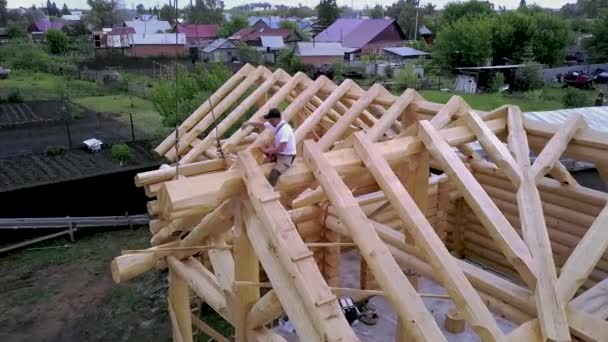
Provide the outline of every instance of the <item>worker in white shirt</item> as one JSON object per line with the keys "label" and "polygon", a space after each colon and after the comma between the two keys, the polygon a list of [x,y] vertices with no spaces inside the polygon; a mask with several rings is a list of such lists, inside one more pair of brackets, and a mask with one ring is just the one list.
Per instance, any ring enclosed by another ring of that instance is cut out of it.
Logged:
{"label": "worker in white shirt", "polygon": [[246,122],[244,125],[249,125],[259,129],[268,129],[272,131],[274,135],[274,141],[273,145],[262,149],[264,153],[267,157],[269,162],[276,162],[275,166],[272,170],[268,178],[271,185],[275,186],[281,174],[285,172],[292,164],[296,154],[296,145],[295,136],[292,128],[286,121],[282,120],[281,113],[278,109],[272,107],[267,114],[263,116],[265,122],[258,122],[251,120]]}

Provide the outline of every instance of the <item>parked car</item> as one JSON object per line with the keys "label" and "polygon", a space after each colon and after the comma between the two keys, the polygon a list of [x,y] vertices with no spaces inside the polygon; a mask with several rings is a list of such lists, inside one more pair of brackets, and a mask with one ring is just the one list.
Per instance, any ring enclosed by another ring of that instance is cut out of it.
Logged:
{"label": "parked car", "polygon": [[590,89],[593,85],[593,76],[585,73],[581,71],[568,71],[563,77],[564,87],[570,86],[575,87],[581,89]]}
{"label": "parked car", "polygon": [[593,77],[594,83],[603,84],[608,84],[608,71],[607,71],[603,69],[597,69],[592,73]]}
{"label": "parked car", "polygon": [[6,69],[0,66],[0,79],[4,79],[8,78],[8,77],[11,72],[11,70],[10,69]]}

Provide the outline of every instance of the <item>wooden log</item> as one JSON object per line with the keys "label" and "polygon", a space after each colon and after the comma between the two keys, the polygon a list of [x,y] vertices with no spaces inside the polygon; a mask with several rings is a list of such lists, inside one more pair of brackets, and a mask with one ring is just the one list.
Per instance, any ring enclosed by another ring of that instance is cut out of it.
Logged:
{"label": "wooden log", "polygon": [[[249,64],[246,64],[220,87],[211,97],[211,103],[218,103],[223,98],[247,76],[251,72],[256,69]],[[206,115],[207,115],[210,109],[208,100],[206,101],[185,120],[178,128],[178,135],[181,136],[202,119]],[[175,132],[172,132],[155,150],[155,152],[162,156],[173,147],[174,143]]]}
{"label": "wooden log", "polygon": [[520,237],[515,233],[513,228],[480,185],[474,178],[447,143],[428,122],[421,122],[419,131],[426,147],[433,156],[441,162],[448,176],[455,180],[459,190],[463,193],[465,199],[480,218],[486,228],[491,232],[493,239],[499,243],[501,250],[509,261],[516,269],[529,286],[534,287],[536,282],[534,273],[532,269],[532,262],[529,250]]}
{"label": "wooden log", "polygon": [[464,316],[460,312],[455,309],[451,309],[446,313],[445,318],[445,328],[448,332],[456,334],[464,332],[465,327],[465,323]]}
{"label": "wooden log", "polygon": [[337,173],[324,157],[319,147],[311,141],[306,141],[304,145],[304,158],[313,171],[320,184],[325,190],[328,197],[350,230],[350,236],[359,247],[362,256],[369,265],[375,277],[393,305],[400,318],[407,319],[408,323],[406,329],[419,339],[435,340],[440,341],[445,339],[432,319],[409,282],[401,272],[394,259],[387,257],[388,252],[367,220],[350,191],[342,181]]}
{"label": "wooden log", "polygon": [[174,337],[178,335],[180,340],[185,342],[192,341],[192,327],[190,305],[190,295],[188,286],[184,280],[179,278],[174,272],[169,272],[169,279],[168,304],[174,315],[176,324],[172,329],[178,329],[178,331],[174,331]]}
{"label": "wooden log", "polygon": [[205,323],[197,317],[193,315],[191,315],[192,324],[198,329],[202,332],[210,337],[215,341],[220,342],[229,342],[230,340]]}

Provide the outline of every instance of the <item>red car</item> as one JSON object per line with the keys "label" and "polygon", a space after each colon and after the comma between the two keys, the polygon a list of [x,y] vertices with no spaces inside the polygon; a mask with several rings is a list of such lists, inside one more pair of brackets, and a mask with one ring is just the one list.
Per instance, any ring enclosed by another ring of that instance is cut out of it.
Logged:
{"label": "red car", "polygon": [[581,89],[590,89],[593,85],[593,77],[583,72],[577,71],[570,71],[563,76],[563,82],[565,83],[565,87],[570,86],[575,87]]}

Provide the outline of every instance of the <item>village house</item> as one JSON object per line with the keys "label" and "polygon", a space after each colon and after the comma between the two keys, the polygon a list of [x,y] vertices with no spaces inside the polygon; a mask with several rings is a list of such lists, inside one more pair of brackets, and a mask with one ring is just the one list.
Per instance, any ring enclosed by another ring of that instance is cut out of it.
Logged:
{"label": "village house", "polygon": [[297,32],[287,29],[275,29],[257,28],[251,27],[249,28],[245,28],[240,30],[227,39],[236,43],[241,42],[251,46],[256,46],[261,47],[262,45],[261,36],[270,36],[281,37],[286,45],[293,44],[303,39]]}
{"label": "village house", "polygon": [[409,47],[405,47],[388,47],[382,49],[382,53],[387,61],[394,63],[402,64],[412,60],[416,60],[422,57],[427,57],[431,54]]}
{"label": "village house", "polygon": [[236,44],[226,39],[221,38],[212,42],[202,50],[202,58],[204,62],[222,62],[226,63],[236,61],[238,57],[237,56],[237,48]]}
{"label": "village house", "polygon": [[356,49],[360,50],[361,54],[378,54],[382,53],[382,49],[388,47],[399,47],[404,45],[405,40],[405,35],[397,22],[393,19],[360,19],[340,18],[331,25],[314,37],[315,42],[329,42],[340,43],[343,47]]}
{"label": "village house", "polygon": [[302,64],[309,64],[318,67],[335,63],[339,63],[347,60],[351,60],[354,58],[354,54],[360,49],[344,47],[341,43],[335,42],[296,42],[295,53],[298,57],[299,55]]}
{"label": "village house", "polygon": [[219,25],[215,24],[200,25],[194,24],[181,24],[177,23],[176,28],[177,32],[185,34],[186,38],[187,45],[190,47],[203,48],[210,44],[210,43],[218,38]]}
{"label": "village house", "polygon": [[130,55],[136,57],[147,57],[170,56],[183,56],[187,53],[186,44],[186,37],[184,33],[160,33],[156,34],[133,34],[133,45],[129,52]]}
{"label": "village house", "polygon": [[172,28],[168,21],[154,20],[156,19],[144,20],[137,19],[132,21],[125,21],[123,25],[125,27],[130,27],[134,29],[136,34],[141,35],[152,34],[156,34],[170,32]]}

